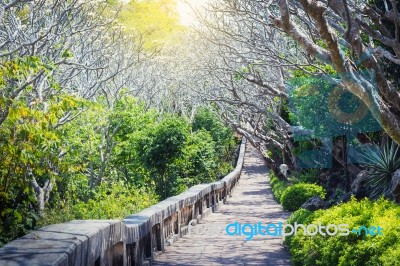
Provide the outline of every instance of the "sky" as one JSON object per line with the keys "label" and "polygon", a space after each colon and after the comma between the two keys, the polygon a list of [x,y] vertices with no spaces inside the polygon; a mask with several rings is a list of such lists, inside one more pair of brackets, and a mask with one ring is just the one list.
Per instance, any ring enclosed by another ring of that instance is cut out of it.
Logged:
{"label": "sky", "polygon": [[191,8],[195,9],[205,5],[209,0],[177,0],[177,10],[179,14],[181,24],[185,26],[192,26],[196,24],[195,15]]}
{"label": "sky", "polygon": [[[192,9],[196,9],[200,8],[210,1],[211,0],[176,0],[177,6],[177,11],[180,17],[180,23],[184,26],[194,26],[196,23],[195,15]],[[132,0],[118,0],[122,3],[128,3]]]}

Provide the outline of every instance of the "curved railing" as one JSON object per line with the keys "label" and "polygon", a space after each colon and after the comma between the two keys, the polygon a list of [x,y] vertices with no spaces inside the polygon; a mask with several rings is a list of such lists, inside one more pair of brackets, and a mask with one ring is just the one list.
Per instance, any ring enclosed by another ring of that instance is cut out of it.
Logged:
{"label": "curved railing", "polygon": [[224,203],[239,180],[243,164],[246,141],[243,137],[236,167],[232,172],[219,181],[208,184],[202,184],[194,186],[179,195],[171,197],[140,212],[126,217],[122,222],[118,220],[77,220],[61,224],[49,225],[11,242],[0,249],[0,265],[69,265],[74,266],[99,265],[151,265],[154,257],[163,250],[165,245],[169,245],[179,237],[186,234],[189,222],[195,222],[217,209],[220,203]]}

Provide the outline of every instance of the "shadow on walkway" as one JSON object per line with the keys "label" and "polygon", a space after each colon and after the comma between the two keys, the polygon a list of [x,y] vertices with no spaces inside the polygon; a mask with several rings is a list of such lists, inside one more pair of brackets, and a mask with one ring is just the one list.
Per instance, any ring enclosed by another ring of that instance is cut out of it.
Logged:
{"label": "shadow on walkway", "polygon": [[[250,240],[246,240],[246,236],[229,236],[225,231],[225,226],[230,223],[238,222],[242,224],[248,223],[253,225],[259,222],[263,224],[283,222],[289,217],[290,213],[283,211],[282,207],[274,200],[269,183],[268,171],[262,158],[258,151],[249,144],[247,144],[243,171],[239,183],[225,205],[220,205],[219,211],[211,214],[200,222],[198,226],[202,228],[198,234],[194,233],[184,236],[171,246],[166,246],[166,251],[155,260],[155,265],[203,265],[207,266],[212,265],[291,265],[288,252],[282,245],[282,238],[267,236],[255,236]],[[212,234],[203,228],[214,228],[218,226],[224,228]]]}

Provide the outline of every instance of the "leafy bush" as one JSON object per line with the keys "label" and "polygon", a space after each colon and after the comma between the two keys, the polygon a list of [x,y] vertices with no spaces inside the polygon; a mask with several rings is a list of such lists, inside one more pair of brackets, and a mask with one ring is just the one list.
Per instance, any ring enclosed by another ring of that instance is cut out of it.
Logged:
{"label": "leafy bush", "polygon": [[233,170],[235,162],[235,147],[240,144],[240,139],[234,137],[233,130],[230,128],[225,126],[222,121],[218,114],[214,112],[209,108],[203,107],[198,110],[193,120],[192,124],[192,128],[193,132],[202,131],[207,131],[211,136],[215,144],[215,150],[218,157],[216,161],[216,170],[215,174],[217,178],[221,178]]}
{"label": "leafy bush", "polygon": [[308,183],[312,184],[317,182],[318,172],[318,170],[306,170],[308,171],[299,172],[295,172],[293,173],[291,178],[289,178],[289,182],[286,182],[281,180],[272,172],[269,173],[272,192],[277,202],[282,203],[281,201],[282,199],[282,195],[286,189],[290,186],[290,184]]}
{"label": "leafy bush", "polygon": [[208,183],[216,180],[215,171],[216,170],[218,157],[217,158],[215,147],[215,143],[212,138],[209,132],[203,130],[199,130],[191,134],[183,150],[183,154],[182,160],[185,165],[185,179],[193,179],[189,187],[196,184],[200,182]]}
{"label": "leafy bush", "polygon": [[[232,131],[223,125],[218,115],[206,109],[200,109],[192,125],[184,118],[176,116],[166,116],[157,124],[152,127],[147,127],[147,131],[138,140],[138,157],[143,163],[144,167],[150,171],[155,183],[157,193],[163,199],[180,193],[191,186],[201,183],[205,183],[216,181],[219,176],[227,174],[233,169],[232,151],[235,144]],[[193,132],[190,131],[192,126]]]}
{"label": "leafy bush", "polygon": [[139,141],[141,152],[141,159],[146,167],[151,171],[156,181],[156,190],[163,200],[164,199],[174,194],[171,191],[175,185],[177,177],[175,174],[170,175],[170,165],[173,165],[175,161],[183,155],[183,148],[184,148],[190,133],[190,126],[185,119],[174,116],[168,116],[163,119],[153,128],[148,128],[147,136],[146,136]]}
{"label": "leafy bush", "polygon": [[218,115],[207,108],[200,108],[197,112],[194,118],[192,125],[193,131],[204,130],[208,131],[211,135],[216,144],[217,152],[226,155],[235,144],[233,140],[233,131],[229,128],[224,125]]}
{"label": "leafy bush", "polygon": [[299,231],[297,235],[290,236],[285,238],[285,244],[289,247],[292,258],[293,265],[384,265],[399,265],[400,257],[400,228],[399,223],[400,211],[400,207],[394,203],[384,199],[380,199],[374,202],[370,200],[366,199],[358,201],[353,198],[350,202],[339,205],[326,210],[320,210],[313,212],[301,209],[293,213],[287,222],[291,223],[316,224],[320,223],[325,226],[329,224],[347,224],[350,231],[354,228],[376,226],[383,228],[383,236],[378,235],[374,236],[362,234],[358,235],[351,232],[349,236],[340,236],[339,234],[332,236],[322,236],[318,234],[312,237],[305,236]]}
{"label": "leafy bush", "polygon": [[288,183],[277,178],[275,174],[271,171],[269,174],[270,178],[270,183],[272,192],[277,202],[281,203],[281,197],[283,193],[288,187]]}
{"label": "leafy bush", "polygon": [[[294,225],[295,222],[297,222],[297,224],[311,224],[314,217],[315,212],[305,209],[301,208],[292,213],[292,214],[287,221],[288,224],[290,224]],[[290,236],[285,238],[285,242],[286,244],[290,243]]]}
{"label": "leafy bush", "polygon": [[170,192],[173,194],[178,194],[190,187],[197,184],[216,181],[217,176],[216,176],[218,157],[215,148],[215,143],[208,131],[200,130],[192,133],[188,138],[182,150],[182,155],[173,162],[169,167],[168,176],[176,176],[180,177],[176,180],[176,184],[172,187]]}
{"label": "leafy bush", "polygon": [[318,182],[318,178],[319,170],[317,169],[308,169],[308,170],[300,172],[297,172],[293,173],[293,178],[290,179],[291,182],[295,184],[296,183],[309,183],[311,184],[316,183]]}
{"label": "leafy bush", "polygon": [[313,184],[298,183],[288,187],[282,194],[280,200],[281,198],[281,203],[284,209],[290,211],[294,211],[300,208],[302,204],[306,202],[309,199],[314,196],[319,196],[324,199],[325,195],[325,190],[320,186]]}
{"label": "leafy bush", "polygon": [[43,218],[39,221],[38,227],[50,224],[66,222],[75,219],[121,219],[131,214],[136,213],[158,202],[158,197],[152,192],[147,191],[144,189],[140,189],[124,184],[124,182],[117,182],[110,184],[101,184],[93,193],[92,198],[87,201],[83,201],[73,202],[69,201],[65,202],[58,202],[58,205],[47,211]]}
{"label": "leafy bush", "polygon": [[[4,184],[0,189],[0,246],[31,231],[39,226],[77,219],[117,219],[136,212],[155,203],[160,199],[180,193],[195,184],[215,181],[221,173],[228,173],[232,168],[231,156],[235,145],[232,131],[223,125],[217,114],[204,109],[196,117],[196,130],[192,131],[192,126],[185,117],[161,112],[146,107],[144,103],[126,94],[122,89],[120,96],[110,107],[105,97],[98,96],[96,101],[90,101],[66,94],[59,93],[47,100],[45,109],[41,104],[26,106],[26,101],[22,99],[13,101],[7,118],[0,126],[0,155],[3,159],[0,165],[0,177]],[[33,180],[44,189],[45,197],[39,197],[32,187]],[[69,113],[73,119],[67,123],[55,126],[59,118],[66,116]],[[29,68],[22,65],[17,68],[28,73]],[[28,63],[40,64],[36,60]]]}

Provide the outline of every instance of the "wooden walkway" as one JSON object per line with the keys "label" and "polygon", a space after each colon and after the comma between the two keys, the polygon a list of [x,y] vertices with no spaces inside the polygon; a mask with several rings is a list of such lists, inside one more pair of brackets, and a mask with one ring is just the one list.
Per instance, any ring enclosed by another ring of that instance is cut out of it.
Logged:
{"label": "wooden walkway", "polygon": [[[283,211],[281,206],[274,200],[270,187],[267,169],[261,156],[257,150],[248,143],[246,152],[243,171],[239,183],[232,193],[232,197],[228,199],[227,203],[220,206],[218,212],[212,213],[193,228],[192,233],[181,238],[171,246],[167,246],[165,251],[155,260],[155,265],[159,266],[164,265],[258,265],[291,265],[289,254],[283,246],[281,237],[262,236],[258,235],[247,241],[245,236],[229,236],[225,231],[224,227],[228,224],[236,222],[243,224],[248,223],[253,225],[261,222],[262,224],[283,222],[289,217],[290,213]],[[212,234],[204,228],[211,230],[217,227],[224,228]],[[196,235],[196,226],[201,228]]]}

